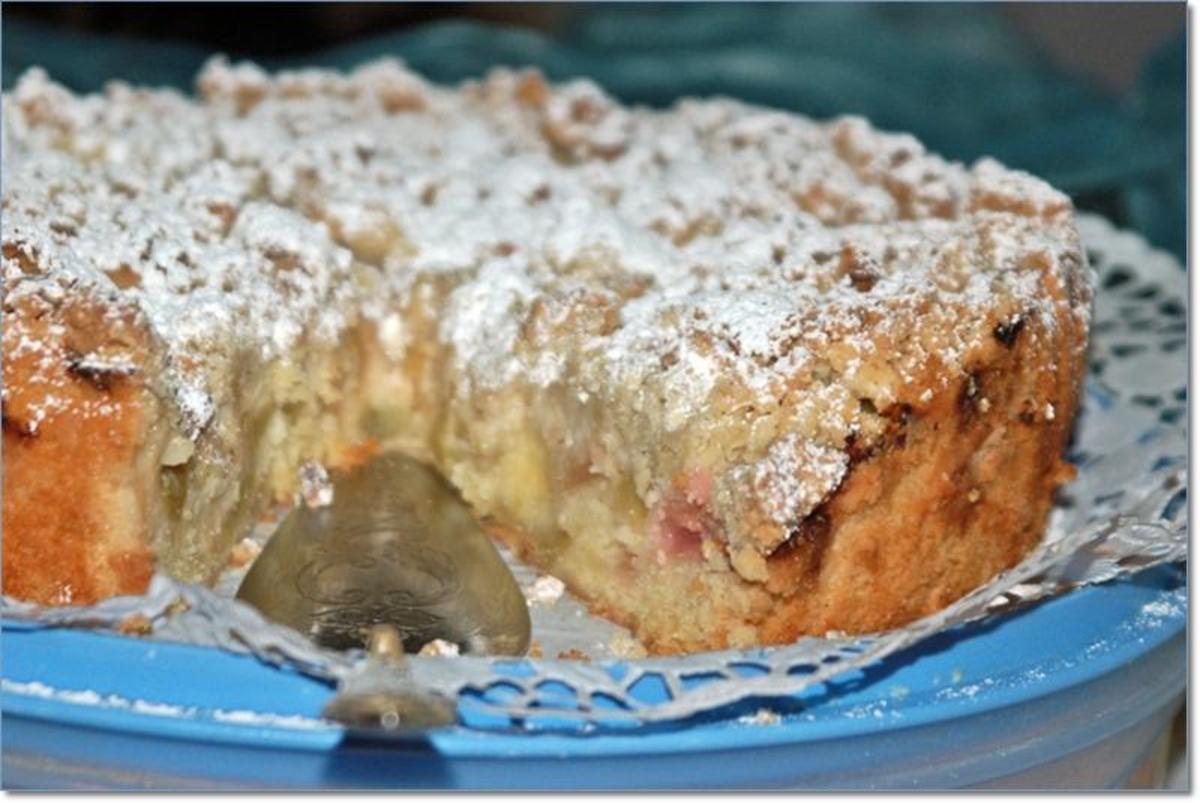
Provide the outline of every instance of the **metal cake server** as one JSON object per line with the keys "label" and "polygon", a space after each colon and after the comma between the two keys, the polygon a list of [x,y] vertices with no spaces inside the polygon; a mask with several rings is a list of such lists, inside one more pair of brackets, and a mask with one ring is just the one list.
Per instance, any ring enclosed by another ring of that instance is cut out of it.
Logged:
{"label": "metal cake server", "polygon": [[455,722],[454,700],[418,687],[405,671],[404,651],[414,652],[435,639],[453,642],[467,653],[523,655],[530,643],[531,622],[526,601],[514,577],[455,490],[437,473],[411,458],[390,453],[334,478],[332,503],[323,507],[298,506],[285,517],[243,580],[236,597],[252,605],[270,619],[296,629],[321,646],[339,650],[367,647],[368,659],[344,679],[324,715],[355,729],[373,733],[408,732]]}
{"label": "metal cake server", "polygon": [[334,478],[332,504],[314,509],[300,504],[286,516],[241,583],[236,597],[258,608],[266,617],[296,629],[324,648],[347,649],[366,646],[368,629],[377,623],[395,626],[405,649],[412,653],[436,638],[457,644],[467,653],[522,655],[529,647],[531,623],[526,601],[514,577],[455,490],[439,474],[409,457],[389,453]]}

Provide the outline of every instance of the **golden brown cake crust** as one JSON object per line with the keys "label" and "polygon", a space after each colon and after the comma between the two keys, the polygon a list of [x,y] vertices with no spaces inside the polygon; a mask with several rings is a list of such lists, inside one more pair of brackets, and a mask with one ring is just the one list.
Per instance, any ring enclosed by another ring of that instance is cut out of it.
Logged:
{"label": "golden brown cake crust", "polygon": [[136,490],[146,483],[135,475],[146,462],[142,452],[152,448],[148,426],[154,420],[156,401],[146,390],[141,368],[146,363],[145,336],[132,313],[80,299],[58,306],[28,296],[15,304],[4,304],[3,511],[3,590],[6,595],[45,604],[87,604],[111,595],[143,592],[153,571],[148,500],[136,498]]}
{"label": "golden brown cake crust", "polygon": [[[958,386],[936,396],[924,409],[899,410],[896,430],[880,450],[856,463],[836,493],[802,523],[793,539],[771,557],[768,589],[779,597],[758,633],[765,642],[782,644],[802,634],[821,634],[827,631],[871,632],[897,626],[936,611],[1015,564],[1040,540],[1055,489],[1073,476],[1073,469],[1062,458],[1077,400],[1079,361],[1065,361],[1058,373],[1041,370],[1044,357],[1019,340],[1010,350],[998,342],[992,356]],[[1046,408],[1031,404],[1032,399],[1054,398],[1055,418],[1046,421]]]}

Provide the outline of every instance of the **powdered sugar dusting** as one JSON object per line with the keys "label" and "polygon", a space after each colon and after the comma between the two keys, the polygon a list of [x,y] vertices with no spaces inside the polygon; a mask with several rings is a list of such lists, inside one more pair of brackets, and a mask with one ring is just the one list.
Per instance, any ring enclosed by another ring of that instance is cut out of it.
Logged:
{"label": "powdered sugar dusting", "polygon": [[801,519],[813,510],[830,489],[840,484],[849,464],[848,456],[843,450],[830,448],[811,441],[805,441],[793,433],[779,440],[768,449],[767,458],[753,466],[752,486],[762,499],[765,509],[775,522],[785,526]]}

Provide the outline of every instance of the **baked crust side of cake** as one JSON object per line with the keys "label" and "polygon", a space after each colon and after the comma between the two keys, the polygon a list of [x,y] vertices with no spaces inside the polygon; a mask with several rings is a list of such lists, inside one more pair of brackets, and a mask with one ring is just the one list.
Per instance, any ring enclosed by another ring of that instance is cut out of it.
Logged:
{"label": "baked crust side of cake", "polygon": [[[391,62],[343,75],[310,70],[276,76],[216,61],[200,77],[201,99],[112,85],[104,96],[76,97],[34,72],[20,82],[5,109],[4,290],[5,314],[5,593],[51,603],[84,602],[143,587],[153,565],[189,581],[212,580],[247,527],[271,502],[291,502],[306,460],[335,467],[374,449],[399,449],[432,463],[456,485],[496,536],[662,652],[786,641],[802,633],[883,628],[937,608],[1023,556],[1043,528],[1053,489],[1069,475],[1059,457],[1078,401],[1091,290],[1068,199],[1035,179],[985,160],[969,168],[928,155],[912,137],[880,133],[856,118],[820,123],[727,100],[684,101],[669,111],[624,108],[586,81],[553,87],[534,73],[500,70],[457,88],[435,88]],[[68,367],[106,361],[104,344],[89,342],[75,357],[53,344],[96,325],[66,317],[63,331],[37,328],[37,304],[61,317],[74,305],[129,312],[135,336],[120,379],[99,390]],[[77,413],[43,421],[38,439],[21,435],[26,408],[49,408],[61,377],[80,398],[103,400],[107,423]],[[54,353],[39,363],[9,359],[10,338]],[[75,442],[88,443],[69,482],[56,483]]]}
{"label": "baked crust side of cake", "polygon": [[1047,372],[1044,352],[1068,354],[1059,338],[1050,338],[1042,348],[1019,342],[1011,351],[999,344],[994,353],[956,387],[938,395],[926,406],[906,411],[891,444],[854,466],[839,490],[801,525],[794,540],[772,556],[769,589],[780,597],[758,634],[765,642],[786,642],[803,633],[818,634],[828,631],[871,632],[897,626],[939,610],[1004,569],[1015,566],[1042,537],[1055,489],[1072,478],[1075,470],[1062,459],[1078,397],[1083,366],[1080,358],[1059,360],[1056,370]]}
{"label": "baked crust side of cake", "polygon": [[42,604],[83,604],[116,594],[143,592],[155,567],[150,545],[159,504],[153,491],[164,439],[156,424],[159,403],[147,387],[146,367],[149,361],[147,334],[135,311],[83,298],[56,304],[35,296],[4,304],[3,511],[3,593]]}

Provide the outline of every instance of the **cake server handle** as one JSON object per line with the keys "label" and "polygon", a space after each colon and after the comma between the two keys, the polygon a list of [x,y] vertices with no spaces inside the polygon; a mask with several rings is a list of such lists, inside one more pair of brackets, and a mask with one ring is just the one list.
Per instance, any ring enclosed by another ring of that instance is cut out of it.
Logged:
{"label": "cake server handle", "polygon": [[343,678],[336,694],[323,708],[322,717],[342,724],[356,737],[381,738],[413,736],[425,731],[454,724],[457,720],[456,704],[452,698],[421,687],[410,678],[400,632],[390,624],[376,624],[369,631],[366,661]]}

